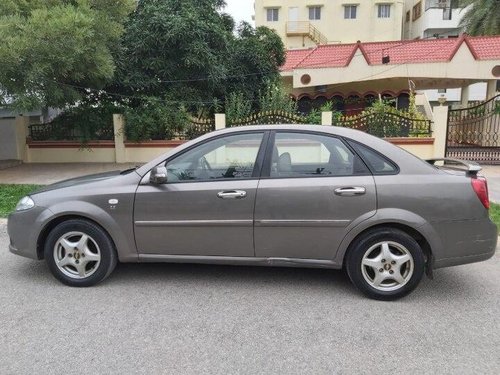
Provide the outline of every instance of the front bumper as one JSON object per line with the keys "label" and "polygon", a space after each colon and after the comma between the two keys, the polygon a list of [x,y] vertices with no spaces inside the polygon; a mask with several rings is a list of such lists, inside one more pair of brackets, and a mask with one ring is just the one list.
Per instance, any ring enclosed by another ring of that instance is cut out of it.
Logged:
{"label": "front bumper", "polygon": [[43,227],[43,218],[51,215],[45,207],[35,207],[29,210],[11,213],[8,218],[7,230],[10,240],[9,251],[17,255],[37,260],[41,259],[37,251],[37,243],[40,232]]}

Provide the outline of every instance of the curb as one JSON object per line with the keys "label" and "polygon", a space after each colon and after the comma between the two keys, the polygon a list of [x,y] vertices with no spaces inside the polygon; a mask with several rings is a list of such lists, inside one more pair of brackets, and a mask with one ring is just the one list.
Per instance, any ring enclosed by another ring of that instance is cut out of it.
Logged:
{"label": "curb", "polygon": [[1,218],[0,219],[0,225],[6,225],[7,223],[7,219]]}

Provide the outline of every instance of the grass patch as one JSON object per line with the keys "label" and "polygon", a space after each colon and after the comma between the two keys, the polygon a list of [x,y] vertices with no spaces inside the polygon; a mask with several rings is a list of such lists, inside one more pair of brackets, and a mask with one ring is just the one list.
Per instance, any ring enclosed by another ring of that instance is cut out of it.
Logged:
{"label": "grass patch", "polygon": [[0,184],[0,218],[4,218],[8,216],[8,214],[14,210],[16,205],[21,198],[26,195],[39,188],[41,185],[8,185]]}
{"label": "grass patch", "polygon": [[490,202],[490,207],[489,211],[491,220],[497,225],[497,227],[499,230],[500,232],[500,204]]}

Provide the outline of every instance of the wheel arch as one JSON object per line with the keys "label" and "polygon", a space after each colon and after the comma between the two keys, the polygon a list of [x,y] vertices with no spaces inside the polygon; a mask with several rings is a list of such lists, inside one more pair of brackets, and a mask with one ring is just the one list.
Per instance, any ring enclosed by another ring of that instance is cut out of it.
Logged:
{"label": "wheel arch", "polygon": [[116,244],[112,236],[108,230],[102,225],[93,219],[84,215],[78,214],[67,214],[59,216],[53,218],[43,227],[38,236],[36,244],[36,250],[38,259],[40,260],[44,259],[44,245],[49,235],[53,229],[63,222],[74,219],[79,219],[88,221],[92,223],[102,229],[109,237],[113,244],[116,250]]}
{"label": "wheel arch", "polygon": [[380,229],[385,228],[398,229],[412,237],[419,245],[422,250],[423,251],[427,267],[426,266],[427,271],[432,269],[433,259],[433,253],[431,245],[426,237],[418,230],[414,228],[409,225],[397,222],[383,222],[368,227],[363,230],[356,235],[350,242],[343,254],[342,265],[344,269],[345,265],[346,259],[349,252],[356,244],[359,239],[367,233]]}

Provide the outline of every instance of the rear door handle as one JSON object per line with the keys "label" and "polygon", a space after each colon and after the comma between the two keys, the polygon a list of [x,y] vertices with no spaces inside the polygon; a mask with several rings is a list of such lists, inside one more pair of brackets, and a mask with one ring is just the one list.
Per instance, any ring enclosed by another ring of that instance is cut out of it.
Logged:
{"label": "rear door handle", "polygon": [[240,199],[245,198],[247,194],[245,191],[237,190],[233,190],[229,191],[222,191],[217,194],[218,197],[222,199]]}
{"label": "rear door handle", "polygon": [[355,196],[362,195],[366,193],[366,189],[363,187],[341,187],[343,188],[338,188],[334,190],[335,195],[346,196]]}

